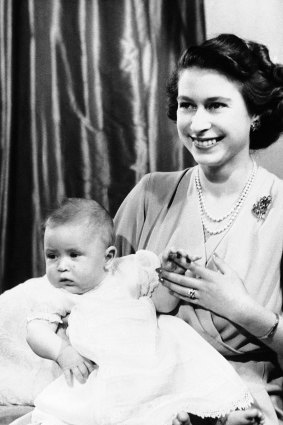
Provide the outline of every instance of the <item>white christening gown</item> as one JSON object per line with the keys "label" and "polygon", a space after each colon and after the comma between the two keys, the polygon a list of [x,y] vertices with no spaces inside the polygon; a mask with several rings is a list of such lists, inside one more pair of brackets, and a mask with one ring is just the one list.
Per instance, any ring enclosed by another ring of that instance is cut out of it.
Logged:
{"label": "white christening gown", "polygon": [[57,315],[64,316],[71,307],[69,319],[68,334],[71,344],[84,356],[97,364],[97,368],[91,373],[86,383],[81,384],[74,380],[73,386],[68,386],[63,375],[58,378],[44,389],[35,400],[35,409],[32,416],[32,424],[55,425],[170,425],[176,414],[183,410],[204,417],[219,417],[233,410],[247,408],[252,402],[251,395],[235,371],[223,357],[185,322],[173,316],[162,315],[157,316],[151,295],[158,282],[155,268],[159,266],[159,260],[153,253],[146,251],[139,251],[135,254],[117,259],[109,275],[98,288],[83,295],[73,296],[63,290],[51,289],[61,296],[56,296],[52,308],[48,305],[51,297],[45,297],[44,317]]}

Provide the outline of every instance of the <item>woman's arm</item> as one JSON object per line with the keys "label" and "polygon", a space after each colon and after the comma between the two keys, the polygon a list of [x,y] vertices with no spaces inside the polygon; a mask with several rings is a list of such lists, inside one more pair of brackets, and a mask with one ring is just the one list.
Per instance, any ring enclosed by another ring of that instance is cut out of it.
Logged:
{"label": "woman's arm", "polygon": [[172,295],[169,291],[169,289],[164,286],[160,284],[154,291],[152,295],[152,299],[156,309],[158,313],[169,313],[173,311],[179,304],[180,303],[180,299],[174,295]]}
{"label": "woman's arm", "polygon": [[283,356],[283,323],[281,318],[272,336],[263,340],[261,337],[269,333],[276,323],[276,317],[275,313],[267,309],[255,301],[248,293],[237,273],[230,268],[223,260],[216,256],[213,259],[217,267],[218,271],[214,271],[198,265],[192,262],[185,267],[192,273],[192,277],[181,275],[163,270],[160,276],[163,283],[175,296],[186,301],[215,313],[242,327],[252,335],[259,338],[262,342],[276,352],[279,356]]}
{"label": "woman's arm", "polygon": [[135,253],[139,248],[139,240],[143,228],[145,217],[145,196],[150,174],[144,176],[138,184],[132,189],[123,202],[117,212],[114,219],[115,235],[115,245],[117,249],[117,253],[119,257]]}

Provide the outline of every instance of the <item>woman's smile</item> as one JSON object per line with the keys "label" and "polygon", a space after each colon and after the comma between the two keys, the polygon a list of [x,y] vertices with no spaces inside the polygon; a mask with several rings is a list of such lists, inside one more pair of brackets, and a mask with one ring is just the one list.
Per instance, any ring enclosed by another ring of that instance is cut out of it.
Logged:
{"label": "woman's smile", "polygon": [[213,147],[220,141],[224,138],[223,137],[207,138],[199,138],[191,136],[190,137],[195,147],[201,149],[207,149]]}

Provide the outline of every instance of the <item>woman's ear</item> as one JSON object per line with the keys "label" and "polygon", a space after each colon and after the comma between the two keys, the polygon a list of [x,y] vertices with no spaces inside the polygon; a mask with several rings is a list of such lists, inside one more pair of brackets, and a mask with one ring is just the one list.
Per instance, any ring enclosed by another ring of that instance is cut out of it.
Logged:
{"label": "woman's ear", "polygon": [[116,247],[112,246],[111,246],[106,249],[104,258],[105,258],[104,270],[107,271],[108,271],[110,267],[112,262],[116,256],[117,252],[117,251]]}
{"label": "woman's ear", "polygon": [[259,115],[255,115],[252,117],[251,126],[251,130],[254,131],[258,130],[260,126],[260,117]]}

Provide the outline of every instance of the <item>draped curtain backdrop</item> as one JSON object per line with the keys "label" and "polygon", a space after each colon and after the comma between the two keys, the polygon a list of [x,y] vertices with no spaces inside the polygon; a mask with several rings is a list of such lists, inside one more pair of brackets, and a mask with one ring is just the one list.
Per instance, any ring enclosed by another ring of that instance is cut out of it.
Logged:
{"label": "draped curtain backdrop", "polygon": [[42,222],[48,211],[64,197],[79,197],[94,198],[103,204],[113,215],[128,192],[145,173],[158,170],[176,170],[190,164],[190,158],[186,157],[177,139],[175,126],[166,117],[165,83],[179,55],[186,46],[204,40],[203,3],[199,0],[0,0],[1,130],[0,186],[1,208],[1,220],[0,224],[1,250],[0,292],[31,277],[38,276],[44,272],[42,248]]}

